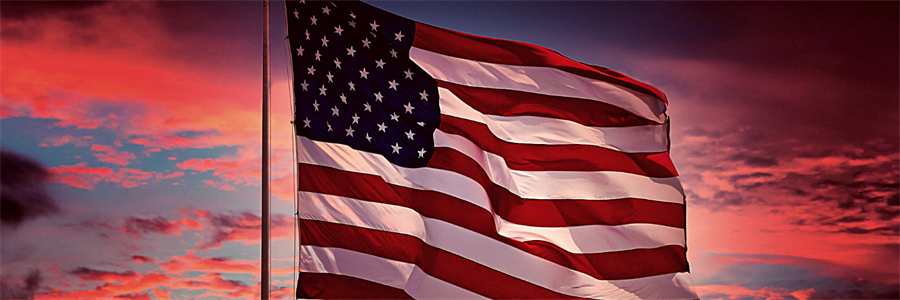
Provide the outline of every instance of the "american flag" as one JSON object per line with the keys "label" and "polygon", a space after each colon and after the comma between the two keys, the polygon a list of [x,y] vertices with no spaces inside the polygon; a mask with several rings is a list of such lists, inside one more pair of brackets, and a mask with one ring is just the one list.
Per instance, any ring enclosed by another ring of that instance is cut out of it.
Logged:
{"label": "american flag", "polygon": [[293,71],[299,173],[300,275],[297,292],[298,298],[458,298],[531,299],[570,298],[633,299],[677,299],[698,298],[690,291],[686,251],[684,194],[669,154],[667,104],[665,96],[655,88],[607,69],[576,62],[540,46],[475,36],[417,23],[359,2],[290,2],[286,3]]}

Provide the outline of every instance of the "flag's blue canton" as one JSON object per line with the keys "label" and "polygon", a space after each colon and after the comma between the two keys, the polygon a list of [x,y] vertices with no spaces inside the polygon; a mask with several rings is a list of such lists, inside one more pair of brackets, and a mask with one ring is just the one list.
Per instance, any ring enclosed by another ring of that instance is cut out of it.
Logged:
{"label": "flag's blue canton", "polygon": [[440,121],[436,82],[408,58],[415,30],[414,22],[385,12],[361,2],[344,2],[292,1],[287,3],[289,34],[293,60],[295,104],[296,109],[295,126],[298,134],[314,140],[341,143],[356,149],[381,154],[394,164],[409,167],[421,167],[427,163],[434,151],[433,133]]}

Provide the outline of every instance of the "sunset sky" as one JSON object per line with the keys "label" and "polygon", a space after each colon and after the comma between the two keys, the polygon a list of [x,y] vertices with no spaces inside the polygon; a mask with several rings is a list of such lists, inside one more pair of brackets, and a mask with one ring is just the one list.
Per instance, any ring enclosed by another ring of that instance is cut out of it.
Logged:
{"label": "sunset sky", "polygon": [[[900,2],[398,2],[366,1],[385,10],[427,24],[478,35],[526,42],[547,47],[575,60],[616,70],[661,89],[668,96],[672,139],[671,154],[687,194],[688,255],[695,289],[702,299],[900,299],[900,31]],[[3,152],[3,222],[0,228],[0,298],[77,299],[251,299],[259,297],[262,17],[262,2],[240,1],[210,2],[2,2],[0,6],[0,138]],[[289,299],[295,285],[291,109],[286,58],[283,3],[274,2],[271,13],[272,43],[273,282],[276,296]],[[27,180],[26,176],[7,178],[14,167],[39,175],[42,171],[19,157],[29,157],[46,171],[46,198],[29,199],[18,218],[8,217],[12,196],[40,194],[39,186],[10,184]]]}

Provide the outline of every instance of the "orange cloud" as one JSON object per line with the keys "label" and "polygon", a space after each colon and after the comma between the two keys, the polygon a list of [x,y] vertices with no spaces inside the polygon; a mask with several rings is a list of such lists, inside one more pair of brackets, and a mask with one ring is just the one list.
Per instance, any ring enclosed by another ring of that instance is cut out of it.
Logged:
{"label": "orange cloud", "polygon": [[173,256],[170,261],[161,264],[161,270],[173,274],[182,274],[186,271],[197,271],[207,273],[230,273],[259,274],[259,260],[253,260],[233,259],[224,257],[204,258],[193,254],[193,250],[188,250],[188,254],[184,256]]}

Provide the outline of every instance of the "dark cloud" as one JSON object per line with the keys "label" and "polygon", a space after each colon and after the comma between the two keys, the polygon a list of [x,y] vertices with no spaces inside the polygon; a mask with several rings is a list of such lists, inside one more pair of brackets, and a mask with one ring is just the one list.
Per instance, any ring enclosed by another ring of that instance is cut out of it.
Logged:
{"label": "dark cloud", "polygon": [[147,219],[132,217],[128,217],[123,224],[123,232],[136,237],[140,236],[140,234],[155,233],[170,234],[178,229],[179,227],[178,223],[169,222],[166,218],[158,217],[151,219]]}
{"label": "dark cloud", "polygon": [[134,278],[138,277],[138,273],[132,271],[118,272],[98,270],[88,268],[84,267],[80,267],[68,272],[70,274],[76,276],[83,280],[88,281],[118,281],[123,279]]}
{"label": "dark cloud", "polygon": [[0,2],[0,19],[9,20],[14,20],[45,17],[49,15],[71,14],[80,11],[98,6],[104,5],[106,1],[101,1],[96,1],[6,1]]}
{"label": "dark cloud", "polygon": [[746,165],[760,167],[768,167],[777,165],[777,161],[775,159],[757,156],[752,155],[744,153],[738,153],[730,157],[731,160],[740,161],[744,162]]}
{"label": "dark cloud", "polygon": [[112,299],[124,299],[143,300],[151,300],[152,298],[146,293],[135,293],[133,294],[123,294],[117,295]]}
{"label": "dark cloud", "polygon": [[5,299],[33,299],[36,292],[41,286],[43,279],[40,271],[36,269],[31,271],[25,276],[20,278],[18,277],[8,277],[4,276],[2,280],[0,280],[0,298]]}
{"label": "dark cloud", "polygon": [[45,184],[51,177],[51,173],[38,163],[23,155],[0,149],[0,206],[2,210],[0,214],[0,220],[4,226],[15,228],[25,221],[57,214],[60,210],[56,202],[46,191]]}

